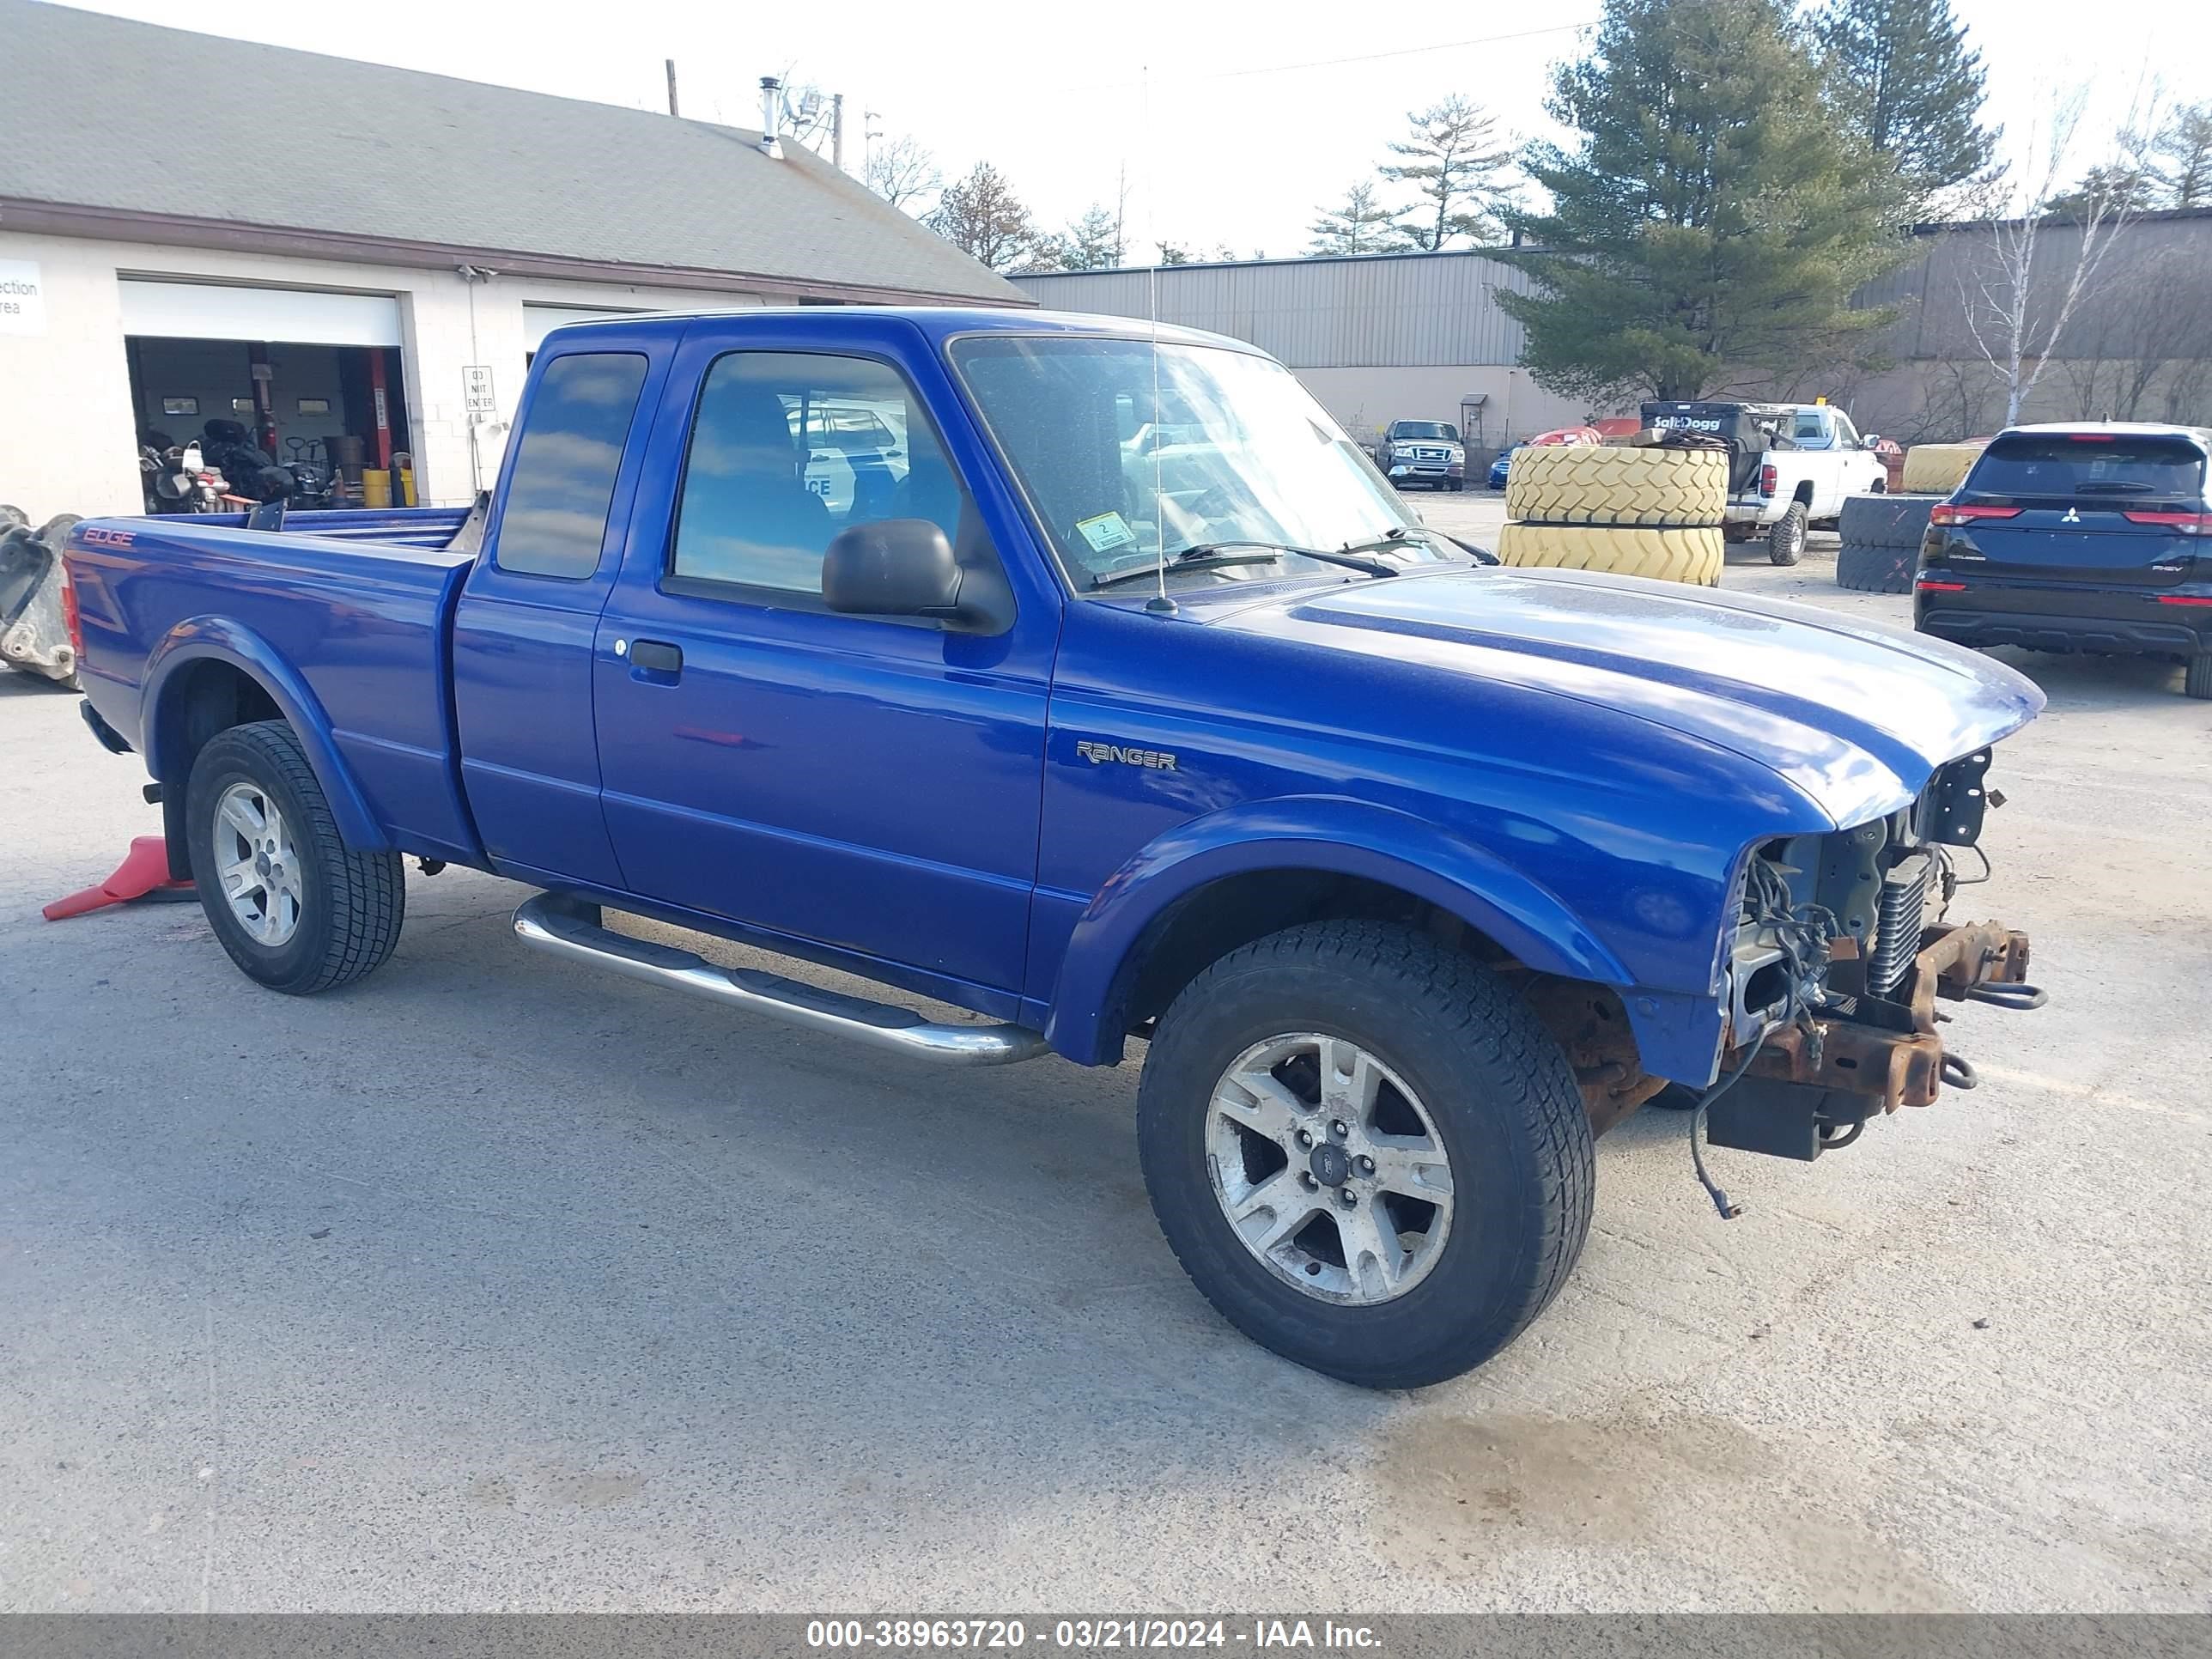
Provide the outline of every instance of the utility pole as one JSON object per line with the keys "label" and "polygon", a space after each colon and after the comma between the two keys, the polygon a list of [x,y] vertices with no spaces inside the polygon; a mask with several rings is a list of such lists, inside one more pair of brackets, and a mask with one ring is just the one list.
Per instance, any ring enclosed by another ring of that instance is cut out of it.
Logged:
{"label": "utility pole", "polygon": [[832,94],[832,164],[841,171],[844,168],[844,133],[843,112],[844,94],[841,92]]}
{"label": "utility pole", "polygon": [[668,112],[672,118],[679,117],[676,64],[672,58],[665,60],[666,78]]}

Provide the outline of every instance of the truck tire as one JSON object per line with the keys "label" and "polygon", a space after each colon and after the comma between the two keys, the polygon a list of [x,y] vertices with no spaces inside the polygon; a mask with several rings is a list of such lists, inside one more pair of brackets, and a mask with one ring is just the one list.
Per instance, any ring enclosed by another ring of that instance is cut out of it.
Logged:
{"label": "truck tire", "polygon": [[1850,590],[1901,594],[1911,591],[1917,558],[1917,548],[1868,544],[1845,540],[1838,549],[1835,580],[1839,587]]}
{"label": "truck tire", "polygon": [[1775,520],[1766,538],[1770,562],[1778,566],[1794,566],[1801,561],[1805,549],[1808,527],[1808,507],[1801,501],[1792,501],[1781,518]]}
{"label": "truck tire", "polygon": [[1577,568],[1706,586],[1717,586],[1724,562],[1723,532],[1717,526],[1674,528],[1549,525],[1510,522],[1502,526],[1496,550],[1502,563],[1513,566]]}
{"label": "truck tire", "polygon": [[1718,526],[1727,506],[1728,457],[1723,450],[1640,447],[1543,446],[1524,449],[1515,459],[1506,483],[1508,518],[1532,523],[1648,527]]}
{"label": "truck tire", "polygon": [[1917,550],[1922,543],[1932,508],[1943,498],[1939,496],[1876,494],[1850,496],[1845,500],[1838,521],[1838,532],[1844,544]]}
{"label": "truck tire", "polygon": [[1162,1016],[1139,1084],[1138,1141],[1147,1191],[1169,1243],[1200,1292],[1246,1336],[1291,1361],[1357,1385],[1395,1389],[1441,1382],[1480,1364],[1510,1344],[1558,1293],[1580,1255],[1590,1224],[1595,1176],[1589,1121],[1566,1059],[1525,1002],[1474,961],[1411,927],[1340,921],[1301,925],[1235,951],[1200,974]]}
{"label": "truck tire", "polygon": [[2212,653],[2200,653],[2190,657],[2186,662],[2184,687],[2185,695],[2192,699],[2212,700]]}
{"label": "truck tire", "polygon": [[1946,497],[1959,487],[1985,446],[1979,444],[1915,445],[1906,451],[1899,485],[1902,494],[1924,493]]}
{"label": "truck tire", "polygon": [[398,853],[359,853],[345,847],[327,801],[295,732],[282,720],[228,727],[210,740],[194,761],[186,791],[186,840],[192,877],[210,926],[237,967],[258,983],[289,994],[311,994],[349,983],[380,965],[395,948],[404,918],[404,878]]}

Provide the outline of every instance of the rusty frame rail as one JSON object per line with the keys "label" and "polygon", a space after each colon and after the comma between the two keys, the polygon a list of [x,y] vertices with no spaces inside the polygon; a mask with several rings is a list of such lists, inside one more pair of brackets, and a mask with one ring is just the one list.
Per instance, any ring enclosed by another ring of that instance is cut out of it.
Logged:
{"label": "rusty frame rail", "polygon": [[[1772,1031],[1752,1066],[1750,1075],[1879,1097],[1882,1112],[1933,1103],[1941,1093],[1944,1048],[1936,1032],[1936,999],[1960,1000],[1976,985],[2025,983],[2031,949],[2027,935],[1993,921],[1926,930],[1915,958],[1907,1002],[1913,1029],[1904,1032],[1833,1015],[1814,1018],[1809,1031],[1801,1024]],[[1734,1050],[1723,1060],[1723,1069],[1738,1062]],[[1847,969],[1849,957],[1836,965]]]}

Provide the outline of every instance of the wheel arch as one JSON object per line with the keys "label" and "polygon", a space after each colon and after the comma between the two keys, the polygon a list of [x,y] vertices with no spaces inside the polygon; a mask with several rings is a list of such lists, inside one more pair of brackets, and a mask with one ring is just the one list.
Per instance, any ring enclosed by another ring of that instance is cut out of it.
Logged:
{"label": "wheel arch", "polygon": [[1560,899],[1478,846],[1431,823],[1391,809],[1334,798],[1304,798],[1232,809],[1182,826],[1148,846],[1107,881],[1072,932],[1047,1019],[1046,1036],[1054,1049],[1084,1064],[1117,1061],[1126,1034],[1157,1015],[1207,963],[1254,939],[1305,921],[1355,919],[1407,921],[1456,941],[1480,959],[1517,962],[1547,974],[1625,988],[1632,978],[1610,950]]}
{"label": "wheel arch", "polygon": [[297,736],[347,845],[359,851],[388,851],[390,845],[359,785],[332,741],[329,719],[311,689],[268,642],[240,624],[221,618],[201,618],[179,624],[156,650],[147,671],[143,695],[144,750],[149,772],[161,784],[173,865],[183,854],[179,816],[193,761],[203,746],[221,731],[264,720],[282,719]]}

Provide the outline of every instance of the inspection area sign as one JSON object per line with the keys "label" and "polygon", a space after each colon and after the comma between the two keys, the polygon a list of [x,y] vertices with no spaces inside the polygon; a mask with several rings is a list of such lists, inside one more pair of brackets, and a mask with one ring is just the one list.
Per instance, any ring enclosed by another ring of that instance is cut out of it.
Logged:
{"label": "inspection area sign", "polygon": [[46,331],[40,266],[36,262],[0,260],[0,334],[41,335]]}

